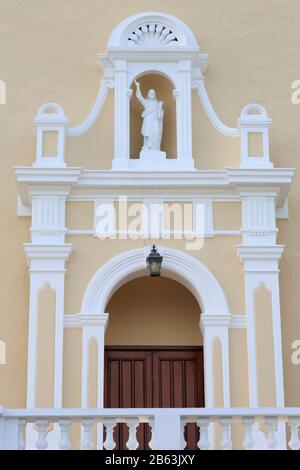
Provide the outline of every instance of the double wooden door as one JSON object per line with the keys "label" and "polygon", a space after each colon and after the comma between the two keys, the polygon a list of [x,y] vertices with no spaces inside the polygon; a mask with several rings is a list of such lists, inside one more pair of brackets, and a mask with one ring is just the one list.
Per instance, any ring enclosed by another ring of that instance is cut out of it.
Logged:
{"label": "double wooden door", "polygon": [[[203,360],[203,351],[201,347],[116,347],[107,347],[105,351],[105,407],[112,408],[171,408],[204,407]],[[190,424],[186,426],[185,436],[187,443],[187,449],[197,449],[196,444],[199,438],[199,433],[196,425]],[[115,427],[114,436],[117,445],[116,449],[126,449],[126,442],[128,438],[128,428],[124,425],[119,425]],[[151,435],[148,425],[142,424],[138,426],[137,435],[140,450],[149,448],[148,445]]]}

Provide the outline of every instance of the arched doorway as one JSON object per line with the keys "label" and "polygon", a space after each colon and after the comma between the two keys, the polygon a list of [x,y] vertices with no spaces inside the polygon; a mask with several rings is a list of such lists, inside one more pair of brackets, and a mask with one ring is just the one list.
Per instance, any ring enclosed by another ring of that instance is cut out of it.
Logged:
{"label": "arched doorway", "polygon": [[[219,338],[221,345],[221,356],[222,368],[221,379],[223,383],[223,406],[230,406],[229,351],[228,330],[231,318],[226,297],[221,286],[211,271],[199,260],[183,251],[161,245],[157,248],[163,256],[162,278],[167,278],[176,281],[186,288],[194,297],[198,304],[199,320],[198,324],[203,335],[205,400],[205,407],[214,407],[214,392],[217,384],[214,379],[213,350],[215,338]],[[115,256],[97,270],[91,279],[84,293],[81,308],[81,317],[84,321],[82,340],[82,408],[88,407],[89,344],[92,338],[96,337],[98,346],[97,375],[97,407],[101,408],[104,404],[104,351],[106,330],[109,322],[109,315],[106,310],[110,300],[118,289],[131,280],[137,279],[148,276],[146,265],[146,257],[149,252],[149,247],[143,247],[126,251]]]}
{"label": "arched doorway", "polygon": [[[204,382],[202,336],[199,328],[200,306],[189,290],[174,280],[162,277],[154,278],[147,276],[129,281],[117,290],[110,299],[106,309],[109,313],[110,320],[105,339],[105,371],[104,378],[105,387],[104,406],[110,408],[171,408],[204,407]],[[128,439],[128,426],[119,425],[115,430],[115,440],[118,449],[125,449],[125,444]],[[187,449],[195,449],[199,437],[195,425],[187,425],[186,432]],[[140,449],[147,449],[150,438],[150,433],[147,425],[140,425],[137,434]]]}

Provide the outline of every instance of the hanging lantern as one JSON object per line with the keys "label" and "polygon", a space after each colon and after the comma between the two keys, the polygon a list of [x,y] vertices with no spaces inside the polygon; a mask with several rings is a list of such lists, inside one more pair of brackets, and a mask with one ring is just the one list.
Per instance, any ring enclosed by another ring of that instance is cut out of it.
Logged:
{"label": "hanging lantern", "polygon": [[161,266],[163,258],[157,251],[157,250],[154,244],[146,260],[148,269],[150,274],[150,276],[160,276]]}

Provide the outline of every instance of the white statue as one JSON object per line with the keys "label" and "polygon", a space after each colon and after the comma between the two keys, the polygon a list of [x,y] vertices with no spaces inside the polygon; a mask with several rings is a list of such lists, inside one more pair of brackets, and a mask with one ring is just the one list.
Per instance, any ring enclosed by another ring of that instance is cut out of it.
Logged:
{"label": "white statue", "polygon": [[140,86],[139,82],[135,81],[136,89],[136,96],[139,101],[143,106],[144,110],[142,114],[143,122],[141,132],[144,138],[144,141],[142,151],[144,153],[152,150],[160,152],[160,148],[161,144],[163,129],[163,116],[164,118],[163,102],[156,99],[156,93],[154,89],[149,89],[147,98],[144,98],[140,90]]}

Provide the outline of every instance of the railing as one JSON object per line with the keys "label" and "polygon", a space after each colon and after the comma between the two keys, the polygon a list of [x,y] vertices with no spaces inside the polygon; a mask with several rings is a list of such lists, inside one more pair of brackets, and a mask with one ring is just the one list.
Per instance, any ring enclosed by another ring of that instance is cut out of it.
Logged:
{"label": "railing", "polygon": [[199,450],[216,449],[231,450],[232,448],[257,449],[289,449],[296,450],[300,448],[299,430],[300,422],[300,408],[226,408],[215,408],[155,409],[149,408],[135,409],[5,409],[0,407],[0,449],[9,449],[20,450],[32,448],[43,450],[49,448],[67,450],[75,448],[73,427],[77,425],[79,440],[79,448],[86,450],[96,448],[100,449],[113,450],[116,445],[114,438],[114,428],[119,423],[125,423],[128,428],[128,438],[126,444],[127,450],[134,450],[138,449],[137,429],[141,423],[147,423],[151,429],[151,438],[148,447],[155,450],[168,449],[185,449],[184,428],[189,423],[195,423],[200,432],[197,446]]}

